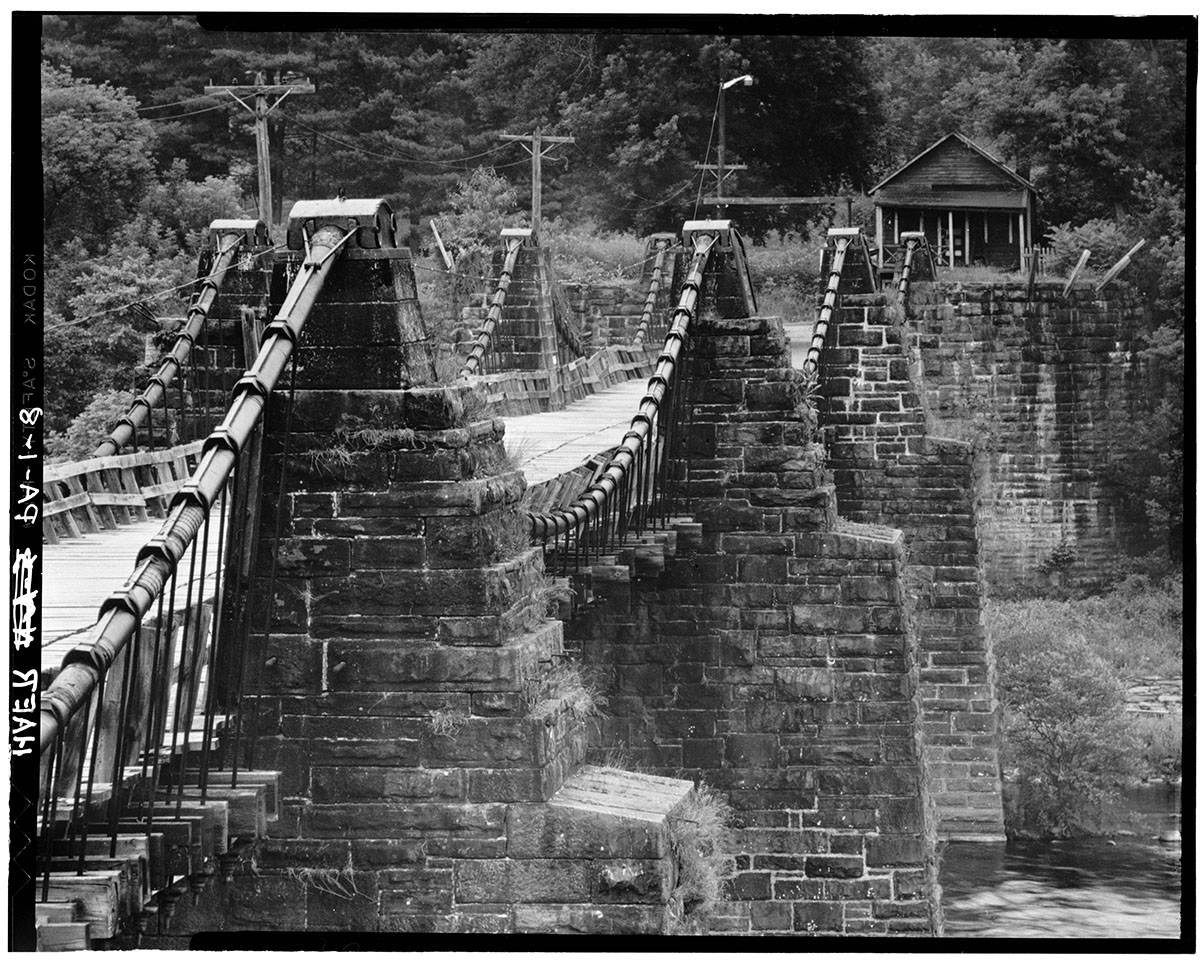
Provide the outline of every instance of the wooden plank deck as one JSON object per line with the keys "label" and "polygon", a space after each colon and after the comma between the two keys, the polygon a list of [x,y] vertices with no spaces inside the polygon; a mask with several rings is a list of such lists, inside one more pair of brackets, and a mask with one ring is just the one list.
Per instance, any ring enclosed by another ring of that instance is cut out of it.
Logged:
{"label": "wooden plank deck", "polygon": [[[120,588],[135,567],[137,553],[159,530],[163,522],[159,517],[147,521],[67,539],[43,546],[42,617],[42,640],[41,661],[43,668],[57,668],[68,651],[81,640],[98,619],[100,605],[112,592]],[[213,597],[217,554],[216,523],[209,536],[204,586],[205,599]],[[191,556],[189,552],[181,562],[176,590],[176,609],[183,609],[187,600],[187,583]],[[201,557],[198,549],[193,580],[193,605],[199,598]]]}
{"label": "wooden plank deck", "polygon": [[569,406],[566,410],[505,418],[506,429],[505,440],[506,450],[517,462],[531,486],[553,478],[586,462],[592,455],[620,444],[647,386],[646,380],[633,380],[589,396]]}
{"label": "wooden plank deck", "polygon": [[[585,463],[592,455],[620,444],[647,386],[647,380],[633,380],[583,398],[562,411],[507,417],[505,440],[507,452],[518,462],[530,486],[552,479]],[[800,368],[811,343],[813,323],[807,320],[784,322],[784,332],[789,338],[793,367]]]}

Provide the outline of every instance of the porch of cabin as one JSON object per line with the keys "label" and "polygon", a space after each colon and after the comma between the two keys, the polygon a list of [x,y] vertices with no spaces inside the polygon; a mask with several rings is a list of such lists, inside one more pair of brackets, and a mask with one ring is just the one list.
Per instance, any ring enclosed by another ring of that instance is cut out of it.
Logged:
{"label": "porch of cabin", "polygon": [[877,266],[885,277],[896,268],[903,256],[904,246],[900,240],[901,233],[920,230],[926,237],[938,267],[950,269],[968,266],[987,266],[1005,270],[1028,270],[1030,251],[1026,213],[1024,207],[988,208],[890,207],[879,204],[876,208],[876,248]]}

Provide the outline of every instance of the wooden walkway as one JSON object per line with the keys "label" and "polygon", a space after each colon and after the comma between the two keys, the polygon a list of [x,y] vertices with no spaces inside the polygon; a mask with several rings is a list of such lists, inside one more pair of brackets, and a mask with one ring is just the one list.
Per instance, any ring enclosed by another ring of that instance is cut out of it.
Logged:
{"label": "wooden walkway", "polygon": [[[88,630],[97,622],[100,605],[134,570],[138,552],[158,531],[163,522],[161,518],[153,518],[147,521],[67,539],[43,546],[42,615],[42,638],[41,661],[43,669],[58,667],[66,653],[86,636]],[[210,534],[203,589],[205,601],[214,595],[217,555],[216,522]],[[191,552],[180,563],[175,606],[179,611],[186,608]],[[197,551],[192,594],[193,605],[200,599],[201,554]]]}
{"label": "wooden walkway", "polygon": [[[618,385],[571,404],[566,410],[505,418],[506,429],[505,442],[508,453],[521,467],[530,486],[552,479],[585,463],[592,455],[620,445],[647,385],[647,380],[635,380]],[[810,346],[813,326],[811,321],[784,323],[784,330],[789,338],[793,366],[799,369]]]}
{"label": "wooden walkway", "polygon": [[646,380],[634,380],[586,397],[564,410],[505,418],[505,444],[507,452],[524,473],[530,486],[552,479],[583,464],[594,454],[619,445],[630,425],[646,387]]}
{"label": "wooden walkway", "polygon": [[[42,593],[43,639],[42,666],[57,666],[66,652],[80,640],[97,620],[100,603],[133,571],[138,550],[160,529],[161,519],[154,520],[45,545]],[[587,462],[595,454],[620,445],[647,385],[645,380],[633,380],[587,397],[560,411],[505,418],[507,451],[523,471],[529,486],[548,481]],[[787,323],[784,328],[791,340],[793,366],[800,366],[811,339],[812,323]],[[216,560],[216,536],[211,536],[204,589],[207,597],[212,595]],[[185,606],[187,558],[181,565],[183,573],[176,591],[178,608]],[[198,593],[200,564],[197,556],[195,580]]]}

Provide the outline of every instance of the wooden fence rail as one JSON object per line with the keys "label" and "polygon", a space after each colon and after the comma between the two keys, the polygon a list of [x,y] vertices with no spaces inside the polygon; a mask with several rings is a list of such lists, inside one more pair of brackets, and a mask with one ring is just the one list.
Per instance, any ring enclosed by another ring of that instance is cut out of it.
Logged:
{"label": "wooden fence rail", "polygon": [[148,451],[94,458],[78,462],[48,465],[44,470],[42,487],[44,500],[42,520],[43,539],[49,543],[147,520],[150,516],[165,517],[171,497],[186,481],[197,463],[203,444],[201,439],[188,444],[164,450]]}

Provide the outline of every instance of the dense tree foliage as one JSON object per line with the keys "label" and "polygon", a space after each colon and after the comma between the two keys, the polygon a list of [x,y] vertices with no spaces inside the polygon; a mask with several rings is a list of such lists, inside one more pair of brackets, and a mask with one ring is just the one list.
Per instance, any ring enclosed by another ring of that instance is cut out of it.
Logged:
{"label": "dense tree foliage", "polygon": [[1185,41],[1113,39],[1016,40],[989,38],[888,38],[872,41],[869,53],[876,90],[886,106],[886,120],[880,131],[877,173],[883,174],[953,129],[979,141],[1037,184],[1043,225],[1119,216],[1128,210],[1139,181],[1152,172],[1179,188],[1184,185],[1188,79]]}
{"label": "dense tree foliage", "polygon": [[[252,205],[256,194],[251,114],[229,97],[204,98],[206,83],[252,82],[255,72],[311,78],[318,94],[293,97],[270,116],[276,221],[293,199],[337,193],[382,195],[420,220],[445,208],[448,191],[475,166],[494,166],[528,196],[528,158],[519,146],[498,141],[500,131],[572,134],[578,141],[547,161],[544,211],[549,219],[567,213],[611,229],[647,231],[692,215],[700,185],[695,163],[715,162],[715,112],[719,80],[749,72],[757,82],[726,93],[728,160],[751,168],[731,177],[731,187],[744,194],[794,195],[865,186],[952,129],[979,140],[1038,183],[1043,226],[1126,215],[1147,173],[1183,188],[1187,89],[1186,44],[1172,40],[754,36],[711,36],[678,32],[626,33],[276,32],[207,31],[186,15],[64,15],[44,18],[43,56],[79,78],[124,88],[136,99],[126,140],[143,142],[160,170],[182,158],[194,177],[234,175]],[[800,225],[813,211],[749,207],[739,212],[748,232]]]}
{"label": "dense tree foliage", "polygon": [[182,315],[188,291],[172,292],[195,276],[196,255],[204,226],[217,217],[240,213],[240,191],[230,178],[191,179],[186,161],[177,160],[160,173],[155,163],[156,129],[138,116],[136,101],[121,88],[83,81],[61,67],[43,66],[41,87],[44,236],[47,276],[44,344],[47,422],[52,431],[61,431],[99,395],[134,388],[144,353],[144,337],[162,326],[158,318]]}
{"label": "dense tree foliage", "polygon": [[[729,160],[751,165],[737,184],[745,192],[791,194],[833,189],[844,181],[861,187],[867,175],[878,100],[866,74],[863,39],[820,37],[716,37],[676,33],[524,34],[407,32],[365,33],[207,33],[188,17],[62,15],[45,18],[44,57],[80,77],[122,86],[138,99],[141,115],[155,128],[151,155],[161,169],[182,158],[195,176],[233,175],[252,203],[255,193],[252,116],[230,98],[204,98],[205,84],[251,83],[256,72],[309,77],[318,95],[294,97],[270,116],[276,221],[292,199],[337,193],[384,196],[419,220],[442,210],[457,180],[476,166],[494,166],[528,197],[528,158],[518,145],[499,141],[500,131],[570,133],[578,141],[546,161],[544,213],[549,219],[568,212],[612,229],[674,226],[693,213],[700,186],[696,163],[715,162],[715,112],[719,80],[750,71],[756,86],[728,93]],[[746,225],[753,231],[802,222],[808,212],[747,211]],[[704,192],[714,192],[710,172]]]}
{"label": "dense tree foliage", "polygon": [[133,205],[151,180],[154,168],[149,155],[155,138],[151,124],[137,116],[135,99],[105,84],[95,85],[74,79],[69,72],[44,65],[42,72],[43,225],[47,245],[75,238],[91,245],[130,217]]}

